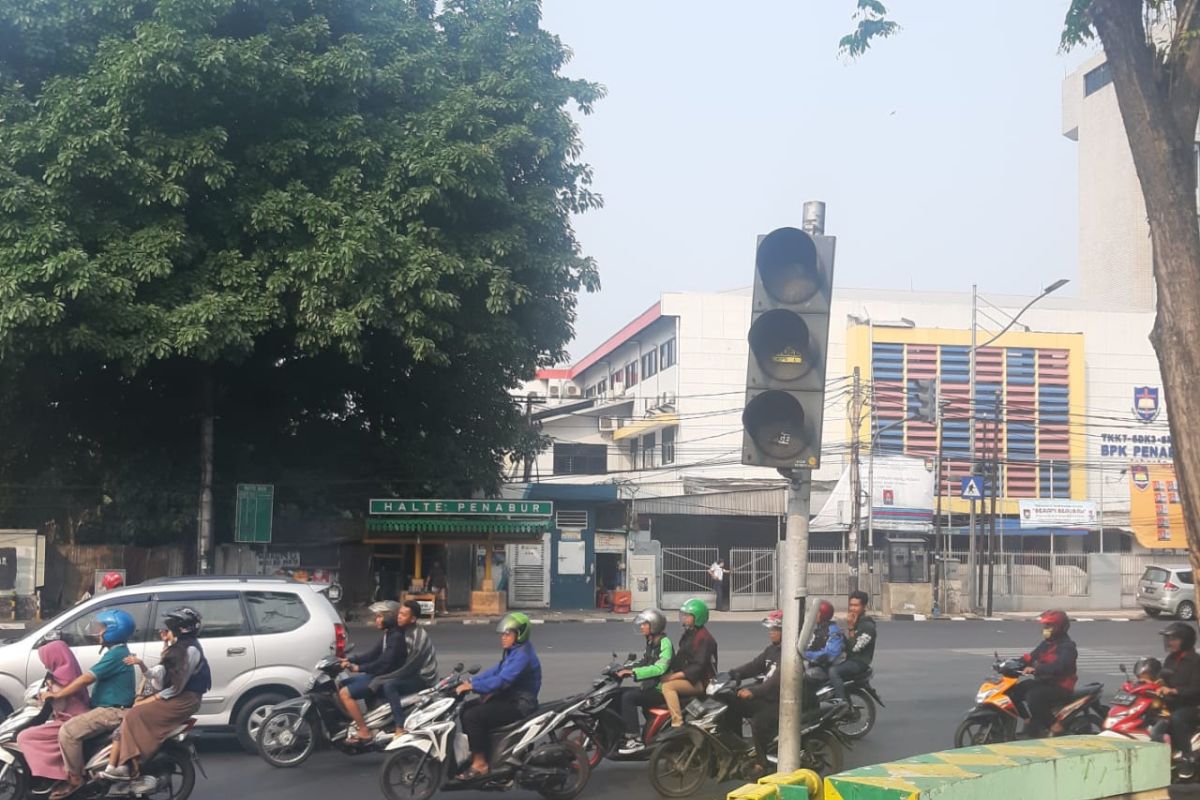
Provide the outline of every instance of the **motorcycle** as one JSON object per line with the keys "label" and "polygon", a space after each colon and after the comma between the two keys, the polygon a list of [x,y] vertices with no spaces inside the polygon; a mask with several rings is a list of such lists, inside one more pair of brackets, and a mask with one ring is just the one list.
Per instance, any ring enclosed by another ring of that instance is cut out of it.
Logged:
{"label": "motorcycle", "polygon": [[[1126,676],[1121,688],[1115,695],[1099,736],[1140,741],[1171,741],[1165,729],[1170,713],[1159,693],[1164,684],[1158,680],[1150,681],[1142,680],[1129,674],[1124,664],[1118,668]],[[1196,774],[1180,774],[1180,764],[1172,761],[1172,783],[1182,783],[1196,780]],[[1193,733],[1192,742],[1193,752],[1200,752],[1200,731]]]}
{"label": "motorcycle", "polygon": [[[1009,742],[1018,739],[1016,726],[1018,722],[1029,723],[1029,714],[1023,703],[1015,702],[1009,695],[1013,688],[1034,679],[1023,672],[1026,665],[1019,659],[1002,660],[996,654],[993,669],[999,676],[995,679],[985,679],[976,696],[976,702],[956,729],[954,737],[955,747]],[[1066,702],[1055,707],[1053,719],[1063,727],[1062,735],[1091,735],[1100,731],[1108,710],[1100,701],[1103,684],[1090,683],[1077,688]]]}
{"label": "motorcycle", "polygon": [[[373,735],[370,740],[350,742],[356,727],[343,707],[338,688],[338,678],[345,670],[336,656],[328,656],[316,664],[304,695],[274,705],[259,728],[258,747],[260,754],[266,762],[277,768],[293,768],[301,765],[311,756],[319,742],[324,741],[345,754],[352,755],[382,751],[393,738],[394,723],[390,704],[377,697],[368,706],[364,719]],[[402,705],[407,708],[420,704],[435,694],[437,686],[403,698]]]}
{"label": "motorcycle", "polygon": [[587,701],[587,695],[580,696],[555,709],[538,711],[531,717],[492,731],[490,771],[485,775],[466,780],[455,777],[470,761],[467,738],[462,728],[461,717],[468,703],[466,696],[455,691],[461,679],[460,675],[446,689],[445,695],[428,703],[410,715],[407,733],[393,740],[386,748],[388,755],[380,770],[380,789],[387,800],[429,800],[436,792],[462,790],[505,791],[518,787],[536,792],[548,800],[572,800],[585,789],[590,773],[588,757],[578,745],[562,739],[572,718]]}
{"label": "motorcycle", "polygon": [[[870,683],[874,671],[869,668],[867,674],[844,682],[849,709],[839,723],[839,730],[847,739],[856,740],[863,738],[872,730],[877,718],[877,706],[886,707],[879,694]],[[833,687],[826,683],[819,688],[815,696],[819,703],[827,703],[834,700]]]}
{"label": "motorcycle", "polygon": [[[105,797],[166,798],[173,800],[187,800],[194,788],[199,761],[189,735],[195,723],[193,718],[173,730],[153,757],[141,766],[140,775],[130,781],[115,781],[104,776],[113,744],[109,735],[97,736],[84,742],[84,784],[71,795],[72,800],[98,800]],[[41,724],[49,719],[52,708],[50,703],[42,703],[39,698],[50,682],[48,677],[30,684],[24,695],[25,704],[0,723],[0,800],[24,800],[31,797],[46,797],[57,781],[32,775],[16,738],[21,731]]]}
{"label": "motorcycle", "polygon": [[[708,778],[721,782],[733,779],[752,779],[758,777],[758,767],[753,747],[742,735],[730,732],[721,720],[741,682],[722,672],[709,685],[706,697],[692,699],[684,709],[684,725],[664,732],[659,736],[650,756],[649,770],[651,783],[660,795],[671,798],[692,796]],[[824,704],[804,714],[801,732],[802,750],[800,766],[814,771],[823,776],[842,770],[844,752],[851,744],[838,728],[841,719],[849,712],[844,704]],[[777,737],[767,755],[767,762],[777,763]]]}

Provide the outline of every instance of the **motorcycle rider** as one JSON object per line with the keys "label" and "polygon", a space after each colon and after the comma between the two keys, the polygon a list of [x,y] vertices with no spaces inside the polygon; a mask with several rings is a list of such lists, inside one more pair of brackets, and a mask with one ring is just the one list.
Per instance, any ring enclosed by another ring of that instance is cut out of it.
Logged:
{"label": "motorcycle rider", "polygon": [[830,685],[837,701],[848,702],[844,682],[865,676],[869,671],[876,645],[877,633],[875,621],[866,612],[870,597],[865,591],[857,590],[849,594],[847,622],[844,636],[846,647],[846,659],[840,663],[835,664],[828,669]]}
{"label": "motorcycle rider", "polygon": [[397,626],[400,604],[394,601],[381,601],[372,604],[368,609],[374,616],[375,627],[383,632],[377,644],[367,653],[342,660],[342,666],[353,674],[344,681],[339,694],[343,707],[356,726],[356,735],[346,739],[347,744],[359,744],[370,740],[372,735],[357,701],[369,699],[380,688],[375,677],[393,673],[405,659],[404,636]]}
{"label": "motorcycle rider", "polygon": [[717,670],[718,650],[716,641],[705,627],[709,616],[709,610],[706,604],[697,597],[685,601],[680,610],[680,620],[684,630],[670,666],[671,672],[662,679],[661,686],[664,698],[671,715],[671,727],[681,727],[684,721],[679,697],[702,695]]}
{"label": "motorcycle rider", "polygon": [[403,726],[407,711],[402,704],[402,699],[432,686],[437,681],[437,667],[436,652],[425,630],[419,625],[420,605],[412,600],[402,603],[397,615],[397,627],[403,639],[404,658],[398,669],[388,674],[379,676],[372,682],[372,690],[381,685],[385,697],[391,706],[395,728],[395,737],[405,734]]}
{"label": "motorcycle rider", "polygon": [[1024,702],[1031,718],[1022,733],[1025,738],[1040,738],[1048,729],[1051,735],[1062,734],[1062,726],[1053,718],[1053,707],[1069,699],[1074,689],[1077,678],[1077,647],[1067,634],[1071,622],[1065,611],[1055,609],[1044,612],[1037,620],[1043,627],[1043,640],[1030,652],[1021,657],[1025,674],[1034,676],[1037,680],[1017,685],[1010,694],[1014,702]]}
{"label": "motorcycle rider", "polygon": [[732,733],[742,736],[742,719],[749,719],[755,750],[755,759],[760,770],[765,774],[770,768],[767,758],[770,744],[778,732],[778,717],[783,611],[772,611],[762,623],[768,632],[769,644],[757,657],[745,664],[730,670],[729,675],[736,680],[762,676],[762,681],[750,687],[740,688],[729,704],[724,720]]}
{"label": "motorcycle rider", "polygon": [[665,636],[666,616],[656,608],[648,608],[639,613],[634,621],[646,642],[645,652],[641,660],[631,668],[618,671],[616,675],[621,678],[631,677],[642,683],[639,688],[621,688],[618,697],[618,704],[626,729],[626,737],[618,752],[622,755],[631,755],[645,749],[645,744],[641,737],[638,710],[659,707],[665,704],[660,681],[669,668],[674,655],[674,649],[669,637]]}
{"label": "motorcycle rider", "polygon": [[527,717],[536,711],[542,679],[541,665],[530,638],[532,624],[528,616],[519,612],[511,612],[502,619],[497,628],[503,649],[500,663],[458,685],[457,694],[473,691],[484,696],[482,702],[465,711],[461,717],[461,724],[467,736],[472,758],[471,765],[456,778],[461,781],[474,780],[489,773],[490,735],[492,730]]}
{"label": "motorcycle rider", "polygon": [[1170,713],[1169,727],[1172,745],[1178,753],[1180,777],[1190,778],[1194,773],[1193,756],[1191,740],[1197,726],[1198,716],[1197,706],[1200,702],[1200,658],[1195,649],[1197,634],[1194,626],[1181,622],[1173,622],[1160,632],[1167,654],[1163,662],[1162,673],[1165,686],[1159,690]]}
{"label": "motorcycle rider", "polygon": [[88,632],[97,637],[103,655],[97,663],[66,687],[45,693],[43,698],[56,699],[70,696],[78,690],[91,686],[90,710],[67,720],[58,731],[58,740],[67,774],[66,781],[57,785],[50,795],[52,800],[60,800],[82,787],[84,762],[83,740],[114,731],[119,727],[125,710],[133,705],[136,691],[134,667],[124,662],[131,655],[126,643],[135,632],[136,624],[131,614],[120,608],[107,608],[98,613]]}

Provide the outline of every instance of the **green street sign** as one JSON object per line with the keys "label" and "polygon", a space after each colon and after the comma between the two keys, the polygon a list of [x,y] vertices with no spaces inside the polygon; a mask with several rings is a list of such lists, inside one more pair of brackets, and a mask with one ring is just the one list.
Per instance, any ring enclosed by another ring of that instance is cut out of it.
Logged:
{"label": "green street sign", "polygon": [[272,542],[273,506],[274,485],[246,484],[238,484],[237,489],[235,542],[264,544]]}
{"label": "green street sign", "polygon": [[483,499],[371,499],[369,503],[369,513],[373,515],[466,516],[529,517],[548,518],[552,516],[554,504],[549,501],[538,501]]}

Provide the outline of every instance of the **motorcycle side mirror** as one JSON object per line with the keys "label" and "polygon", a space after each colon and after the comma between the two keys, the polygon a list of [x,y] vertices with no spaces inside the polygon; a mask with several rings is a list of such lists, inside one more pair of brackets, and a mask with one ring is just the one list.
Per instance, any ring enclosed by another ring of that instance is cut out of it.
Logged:
{"label": "motorcycle side mirror", "polygon": [[999,658],[998,651],[994,651],[994,656],[995,660],[999,661],[1000,660]]}
{"label": "motorcycle side mirror", "polygon": [[636,654],[632,652],[628,654],[627,660],[631,661],[636,660],[637,656]]}
{"label": "motorcycle side mirror", "polygon": [[1122,663],[1118,665],[1118,667],[1119,671],[1123,674],[1128,675],[1128,672],[1126,666]]}
{"label": "motorcycle side mirror", "polygon": [[474,675],[481,671],[481,665],[472,665],[468,670],[468,674]]}
{"label": "motorcycle side mirror", "polygon": [[461,673],[464,669],[464,665],[462,662],[458,662],[453,668],[452,672]]}

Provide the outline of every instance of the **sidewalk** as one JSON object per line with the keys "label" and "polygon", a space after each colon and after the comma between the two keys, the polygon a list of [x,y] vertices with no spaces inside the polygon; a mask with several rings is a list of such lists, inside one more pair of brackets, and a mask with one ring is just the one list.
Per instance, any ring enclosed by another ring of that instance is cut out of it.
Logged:
{"label": "sidewalk", "polygon": [[[895,621],[1033,621],[1043,612],[998,612],[990,616],[975,614],[933,615],[913,614],[893,614],[890,618]],[[1113,609],[1109,610],[1084,610],[1067,612],[1072,622],[1125,621],[1137,621],[1151,619],[1140,609]]]}

